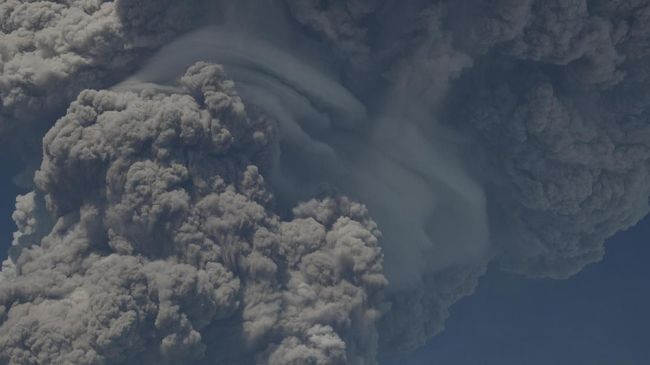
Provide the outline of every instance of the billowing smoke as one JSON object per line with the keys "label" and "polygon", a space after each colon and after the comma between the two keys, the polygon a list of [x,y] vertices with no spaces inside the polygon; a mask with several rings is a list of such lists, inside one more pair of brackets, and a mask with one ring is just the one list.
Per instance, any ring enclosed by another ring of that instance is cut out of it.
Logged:
{"label": "billowing smoke", "polygon": [[[497,224],[504,268],[534,276],[565,277],[578,271],[587,264],[600,260],[604,253],[603,241],[617,231],[633,225],[648,212],[649,127],[647,119],[649,109],[646,47],[649,31],[645,24],[650,8],[643,2],[595,1],[537,1],[528,6],[525,26],[518,32],[511,34],[494,57],[486,57],[464,81],[473,88],[459,91],[450,117],[476,132],[490,157],[492,194],[500,198],[496,215],[504,215]],[[502,13],[500,19],[509,19]]]}
{"label": "billowing smoke", "polygon": [[[13,255],[4,268],[1,292],[0,363],[27,364],[191,363],[205,358],[206,348],[210,347],[210,362],[239,364],[254,360],[267,364],[362,363],[376,352],[375,324],[382,306],[381,290],[385,285],[375,223],[368,218],[366,208],[343,197],[312,200],[294,207],[291,220],[284,221],[272,212],[272,201],[255,163],[263,160],[271,137],[269,121],[253,109],[246,108],[219,66],[199,62],[190,68],[180,81],[189,95],[100,91],[85,90],[44,138],[44,160],[35,176],[36,191],[20,199],[20,221],[34,220],[39,229],[22,224]],[[43,209],[55,220],[45,228],[38,220]]]}
{"label": "billowing smoke", "polygon": [[74,100],[79,92],[87,88],[105,88],[120,80],[133,71],[140,61],[175,35],[193,27],[193,23],[201,12],[200,1],[185,1],[84,0],[41,1],[7,0],[0,3],[0,80],[0,143],[2,153],[20,152],[22,159],[32,163],[35,151],[40,151],[40,139],[57,118],[64,114],[69,103]]}
{"label": "billowing smoke", "polygon": [[488,263],[496,259],[504,269],[536,277],[564,278],[603,258],[603,240],[635,223],[648,212],[650,152],[648,55],[650,7],[643,1],[556,0],[378,1],[249,1],[143,2],[121,1],[11,2],[1,6],[0,93],[3,103],[0,136],[22,142],[35,125],[48,125],[61,116],[43,140],[43,160],[34,178],[34,191],[17,199],[13,247],[0,275],[0,361],[12,364],[70,363],[271,364],[373,364],[379,351],[412,350],[443,329],[450,305],[473,291]]}
{"label": "billowing smoke", "polygon": [[[458,148],[451,132],[429,120],[424,108],[415,101],[392,100],[378,116],[367,116],[363,104],[333,77],[268,43],[254,39],[228,28],[207,28],[187,35],[165,47],[140,72],[113,88],[117,90],[134,90],[152,87],[161,91],[174,90],[174,86],[168,86],[169,74],[198,60],[207,59],[224,64],[245,100],[262,109],[278,123],[278,146],[270,166],[269,178],[282,203],[304,200],[321,192],[324,184],[366,202],[381,226],[384,237],[387,267],[392,282],[402,282],[401,278],[418,276],[423,270],[442,268],[473,257],[483,257],[487,239],[487,218],[485,214],[485,199],[480,188],[465,172],[454,150]],[[442,223],[445,229],[430,229],[431,222]],[[432,129],[426,139],[423,135],[425,126]],[[427,249],[432,255],[426,256]]]}

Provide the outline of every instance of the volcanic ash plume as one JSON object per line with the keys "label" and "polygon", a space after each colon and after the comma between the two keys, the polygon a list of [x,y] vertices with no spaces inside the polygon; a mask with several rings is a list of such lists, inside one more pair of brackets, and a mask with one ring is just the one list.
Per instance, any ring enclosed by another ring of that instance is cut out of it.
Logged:
{"label": "volcanic ash plume", "polygon": [[650,8],[645,0],[495,0],[435,1],[359,0],[340,1],[286,0],[107,1],[99,0],[37,1],[7,0],[0,5],[0,144],[12,150],[36,150],[44,131],[57,121],[43,141],[43,159],[34,179],[34,191],[18,197],[13,218],[18,228],[0,277],[0,364],[126,364],[131,363],[222,364],[374,364],[378,353],[413,349],[443,329],[451,305],[472,291],[491,260],[510,271],[537,277],[565,278],[603,257],[606,238],[634,224],[650,210],[650,139]]}
{"label": "volcanic ash plume", "polygon": [[94,0],[28,1],[16,0],[3,0],[0,4],[0,139],[2,151],[17,150],[27,155],[19,156],[24,160],[33,160],[43,134],[84,88],[106,88],[132,72],[139,61],[176,35],[191,28],[201,12],[201,2],[192,0],[179,2],[169,0],[151,1],[118,0],[114,1]]}
{"label": "volcanic ash plume", "polygon": [[[271,211],[272,199],[256,165],[265,158],[272,130],[268,118],[243,104],[219,65],[199,63],[190,67],[180,81],[187,94],[136,93],[84,90],[44,139],[44,160],[35,177],[36,190],[19,200],[16,218],[20,226],[12,256],[5,264],[0,289],[0,362],[8,364],[112,364],[143,363],[186,364],[204,360],[208,363],[313,364],[367,364],[376,352],[375,322],[382,308],[381,289],[387,284],[382,272],[382,256],[376,241],[379,233],[366,208],[343,197],[308,201],[294,207],[291,220],[283,220]],[[52,224],[35,230],[28,222],[40,220],[45,213]]]}

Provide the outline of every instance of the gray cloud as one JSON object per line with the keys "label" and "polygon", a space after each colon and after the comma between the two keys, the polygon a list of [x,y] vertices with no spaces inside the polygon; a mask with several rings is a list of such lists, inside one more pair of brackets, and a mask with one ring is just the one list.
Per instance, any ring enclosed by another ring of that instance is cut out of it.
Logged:
{"label": "gray cloud", "polygon": [[[272,199],[256,166],[250,165],[267,149],[270,125],[256,110],[246,108],[219,66],[199,62],[190,68],[180,82],[190,95],[84,90],[44,139],[44,159],[35,177],[36,191],[20,199],[15,217],[20,226],[20,254],[7,260],[0,285],[0,361],[9,364],[46,363],[96,364],[150,362],[174,364],[203,360],[207,346],[202,336],[214,325],[210,346],[223,348],[217,356],[229,364],[250,360],[265,364],[311,363],[365,363],[375,355],[377,335],[374,324],[381,311],[381,289],[387,284],[382,272],[382,256],[377,243],[378,230],[364,206],[339,197],[313,200],[295,207],[292,220],[283,221],[272,212]],[[56,223],[49,225],[47,234],[39,241],[31,227],[44,209]],[[218,323],[232,319],[240,323],[240,334],[224,333]],[[236,335],[237,347],[224,346]]]}
{"label": "gray cloud", "polygon": [[[169,74],[200,58],[224,63],[235,81],[235,86],[250,104],[258,106],[278,122],[277,147],[268,174],[281,203],[293,204],[319,193],[325,184],[365,202],[382,227],[387,272],[392,283],[417,280],[422,272],[460,262],[464,264],[483,256],[487,243],[487,218],[485,214],[485,198],[478,184],[463,170],[453,133],[431,121],[425,107],[409,100],[407,90],[414,84],[423,85],[432,98],[439,97],[447,86],[429,87],[407,71],[394,77],[400,79],[400,88],[378,117],[367,116],[362,102],[341,85],[335,76],[287,51],[285,47],[261,40],[252,39],[246,32],[227,27],[211,27],[188,34],[162,48],[148,64],[130,78],[114,87],[118,90],[131,90],[154,86],[160,90],[169,89]],[[447,84],[466,64],[464,58],[455,53],[445,44],[434,51],[447,61],[434,65],[436,78]],[[446,230],[428,229],[429,225],[445,226]],[[473,227],[468,231],[457,222]],[[451,54],[451,60],[443,56],[445,52]],[[403,68],[413,69],[413,65],[407,64]],[[420,134],[425,131],[429,132],[425,138]]]}
{"label": "gray cloud", "polygon": [[[430,103],[440,106],[434,118],[475,138],[475,169],[487,190],[494,250],[485,257],[495,255],[505,269],[533,276],[564,278],[601,259],[604,253],[603,241],[618,231],[634,224],[648,212],[648,156],[646,119],[648,111],[647,82],[648,9],[643,1],[503,1],[441,2],[433,6],[418,2],[402,7],[390,1],[376,2],[358,20],[344,5],[334,2],[323,10],[313,3],[307,12],[304,5],[293,12],[302,23],[309,26],[338,49],[363,50],[370,70],[383,69],[393,82],[425,93]],[[395,347],[410,348],[442,327],[442,320],[431,326],[411,326],[393,339],[384,335]],[[415,290],[412,298],[394,304],[409,307],[404,313],[422,313],[421,308],[433,308],[446,301],[440,298],[429,300]],[[470,292],[476,281],[468,269],[465,280],[447,280]],[[398,328],[400,321],[388,314],[382,335]],[[451,305],[462,294],[445,297]],[[435,315],[419,315],[419,323],[424,318],[441,318]],[[481,272],[478,264],[473,271]]]}
{"label": "gray cloud", "polygon": [[8,0],[0,4],[0,110],[0,143],[24,154],[38,153],[40,137],[65,110],[68,104],[85,88],[105,88],[130,73],[140,60],[173,36],[193,26],[201,9],[195,1],[176,3],[172,1],[133,1],[129,0],[105,1],[100,0],[28,1]]}
{"label": "gray cloud", "polygon": [[[538,277],[564,278],[603,258],[605,238],[635,223],[648,212],[648,38],[648,9],[644,1],[415,1],[369,0],[317,2],[285,0],[286,9],[275,2],[216,2],[211,25],[170,40],[176,34],[198,26],[193,9],[203,9],[203,4],[136,2],[6,3],[2,27],[0,89],[3,105],[0,135],[15,135],[14,126],[48,125],[52,119],[38,117],[73,104],[43,140],[44,160],[35,178],[36,191],[18,198],[14,218],[18,226],[11,254],[2,271],[0,341],[4,341],[3,361],[99,363],[154,361],[174,363],[373,363],[377,351],[409,350],[443,329],[451,305],[472,292],[490,260],[498,260],[504,269]],[[221,67],[196,61],[220,62],[234,83],[225,77]],[[81,91],[87,87],[110,87],[112,91]]]}
{"label": "gray cloud", "polygon": [[423,275],[421,281],[417,286],[400,288],[391,293],[389,297],[391,308],[381,319],[378,325],[380,336],[380,348],[387,353],[401,351],[412,351],[425,344],[428,339],[444,330],[446,320],[450,315],[449,310],[451,306],[464,297],[473,293],[478,283],[478,279],[486,272],[485,264],[457,265],[443,269],[431,270]]}
{"label": "gray cloud", "polygon": [[[471,291],[486,263],[488,231],[484,197],[480,187],[463,169],[463,163],[458,156],[458,136],[431,122],[427,109],[405,97],[409,86],[422,87],[433,98],[441,98],[448,84],[467,63],[467,58],[450,49],[448,42],[440,46],[433,44],[421,51],[432,53],[446,62],[429,64],[434,80],[444,82],[443,86],[431,87],[411,72],[415,67],[409,62],[395,68],[394,76],[400,83],[384,113],[377,117],[366,117],[361,102],[340,85],[333,75],[288,53],[283,46],[251,38],[246,33],[228,28],[213,27],[191,33],[167,45],[141,70],[115,88],[119,90],[135,90],[152,86],[162,91],[175,88],[168,78],[175,70],[199,59],[208,59],[224,63],[235,81],[235,86],[251,105],[256,105],[278,121],[278,129],[275,150],[268,169],[269,180],[283,205],[290,205],[319,193],[325,184],[367,203],[370,212],[380,225],[383,234],[380,243],[385,254],[385,271],[390,283],[388,298],[405,298],[392,306],[388,319],[382,322],[383,344],[402,349],[415,347],[442,328],[448,306]],[[416,313],[424,315],[421,329],[407,321]],[[444,287],[435,283],[448,277]],[[361,133],[361,137],[349,137],[350,132]],[[410,304],[421,308],[416,311]]]}
{"label": "gray cloud", "polygon": [[461,102],[463,110],[452,115],[479,134],[494,169],[491,178],[501,213],[509,217],[500,223],[510,226],[501,238],[504,268],[536,276],[566,277],[578,271],[587,264],[600,260],[604,254],[603,241],[616,232],[634,224],[647,213],[650,187],[647,183],[648,150],[646,118],[649,103],[644,89],[647,81],[638,62],[644,57],[631,44],[641,42],[638,19],[643,17],[645,9],[611,4],[588,7],[583,0],[560,6],[551,2],[536,2],[523,33],[500,50],[505,58],[498,64],[489,59],[467,80],[476,92],[464,93]]}

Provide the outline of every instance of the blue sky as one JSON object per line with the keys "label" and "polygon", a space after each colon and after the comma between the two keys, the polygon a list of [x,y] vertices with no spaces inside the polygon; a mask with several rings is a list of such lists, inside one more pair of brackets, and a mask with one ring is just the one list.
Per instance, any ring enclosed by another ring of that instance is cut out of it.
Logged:
{"label": "blue sky", "polygon": [[482,280],[475,294],[464,299],[452,308],[446,331],[431,341],[427,346],[412,354],[397,356],[386,361],[382,365],[436,364],[449,365],[650,365],[650,246],[647,241],[650,236],[650,219],[647,218],[635,227],[612,237],[607,244],[607,254],[602,262],[589,266],[579,274],[567,280],[532,280],[499,272],[495,267]]}

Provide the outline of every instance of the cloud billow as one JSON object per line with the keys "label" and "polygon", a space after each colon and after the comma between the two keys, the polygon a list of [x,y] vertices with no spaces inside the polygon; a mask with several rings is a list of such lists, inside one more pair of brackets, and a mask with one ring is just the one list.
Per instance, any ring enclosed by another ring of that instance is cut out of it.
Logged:
{"label": "cloud billow", "polygon": [[190,1],[176,4],[171,1],[133,1],[129,0],[107,1],[102,0],[30,1],[7,0],[0,4],[0,35],[2,39],[0,50],[0,141],[5,149],[9,148],[31,154],[23,157],[28,161],[38,146],[34,146],[42,135],[65,110],[68,104],[85,88],[105,88],[129,74],[143,57],[147,57],[151,52],[174,36],[192,27],[192,22],[196,17],[198,2]]}
{"label": "cloud billow", "polygon": [[649,180],[648,8],[644,1],[571,0],[415,1],[407,3],[392,0],[239,2],[202,0],[191,3],[122,1],[6,2],[0,24],[4,44],[0,50],[0,140],[39,140],[35,126],[52,127],[43,140],[43,159],[34,178],[34,190],[16,200],[14,244],[0,276],[0,362],[15,364],[65,363],[96,364],[155,362],[175,364],[247,363],[274,364],[374,364],[379,353],[414,349],[443,329],[451,305],[473,291],[490,262],[498,262],[503,269],[534,277],[566,278],[603,257],[605,239],[639,221],[648,212]]}
{"label": "cloud billow", "polygon": [[[98,364],[152,362],[179,364],[203,359],[207,347],[221,347],[217,357],[230,364],[256,358],[259,363],[358,363],[375,350],[375,324],[382,307],[381,289],[385,286],[376,224],[368,218],[366,208],[343,197],[312,200],[294,208],[293,219],[285,222],[272,212],[272,203],[263,178],[253,163],[269,144],[269,121],[244,105],[219,66],[202,63],[192,66],[180,81],[191,96],[84,90],[44,139],[45,158],[35,177],[36,190],[29,196],[34,203],[20,215],[33,218],[42,208],[54,219],[43,239],[30,241],[29,225],[21,226],[25,234],[19,256],[6,262],[0,287],[2,323],[0,327],[0,359],[7,364],[48,363]],[[217,323],[233,319],[242,324],[236,337],[238,349],[224,344],[234,339],[232,333],[221,333]],[[206,344],[201,333],[212,325],[211,342]]]}

